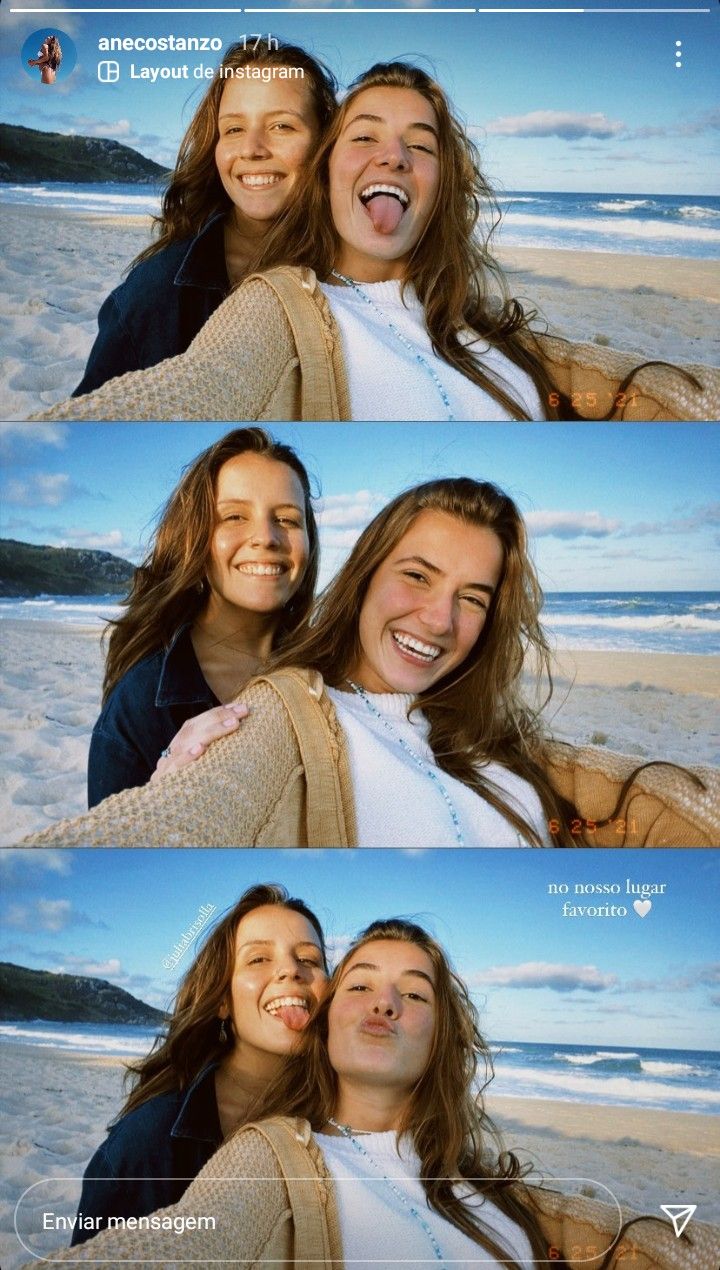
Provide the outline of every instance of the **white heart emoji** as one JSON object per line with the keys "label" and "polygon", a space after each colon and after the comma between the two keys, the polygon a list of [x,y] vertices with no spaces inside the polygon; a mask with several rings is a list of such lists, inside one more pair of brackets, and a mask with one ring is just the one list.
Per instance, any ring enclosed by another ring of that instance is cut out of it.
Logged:
{"label": "white heart emoji", "polygon": [[648,899],[643,900],[638,900],[634,901],[633,906],[634,910],[639,917],[644,918],[650,911],[652,907],[652,902]]}

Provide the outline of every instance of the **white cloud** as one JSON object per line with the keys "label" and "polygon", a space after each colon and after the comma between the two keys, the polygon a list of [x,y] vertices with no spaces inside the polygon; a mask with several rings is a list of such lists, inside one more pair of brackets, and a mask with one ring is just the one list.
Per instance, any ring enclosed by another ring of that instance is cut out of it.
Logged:
{"label": "white cloud", "polygon": [[18,506],[48,506],[57,507],[85,492],[65,473],[47,473],[37,472],[27,479],[10,479],[4,488],[3,496],[8,503]]}
{"label": "white cloud", "polygon": [[361,530],[385,504],[387,500],[386,496],[367,490],[361,490],[354,493],[332,495],[320,500],[317,510],[320,526],[324,529],[353,527]]}
{"label": "white cloud", "polygon": [[60,424],[2,423],[0,427],[0,456],[5,463],[24,461],[27,457],[27,451],[39,446],[43,447],[64,448],[69,436],[69,425]]}
{"label": "white cloud", "polygon": [[104,550],[115,552],[125,551],[125,539],[121,530],[113,529],[106,532],[100,532],[78,528],[70,528],[67,532],[66,538],[58,545],[70,547]]}
{"label": "white cloud", "polygon": [[113,978],[124,977],[122,965],[118,958],[110,958],[104,961],[97,961],[76,956],[67,956],[57,968],[58,973],[85,975],[93,977],[106,978],[113,976]]}
{"label": "white cloud", "polygon": [[551,536],[565,539],[583,537],[604,538],[618,531],[622,526],[622,521],[602,516],[598,511],[576,512],[552,511],[538,510],[527,514],[525,519],[531,533],[536,537]]}
{"label": "white cloud", "polygon": [[586,114],[569,111],[539,110],[516,116],[504,116],[487,124],[486,133],[503,136],[514,136],[526,138],[556,136],[566,140],[573,140],[585,137],[594,137],[604,139],[615,137],[625,130],[625,124],[620,121],[611,121],[602,111]]}
{"label": "white cloud", "polygon": [[34,849],[10,848],[0,850],[0,873],[6,886],[16,879],[26,882],[28,873],[33,878],[39,874],[50,873],[55,875],[66,876],[70,871],[71,860],[67,852],[50,848],[39,851]]}
{"label": "white cloud", "polygon": [[32,931],[38,929],[57,933],[76,923],[70,900],[50,900],[40,899],[28,904],[13,904],[5,913],[5,923],[17,929]]}
{"label": "white cloud", "polygon": [[484,971],[475,972],[471,981],[476,985],[534,989],[547,988],[559,992],[571,992],[579,989],[594,992],[602,992],[617,985],[617,976],[600,972],[596,966],[588,965],[582,966],[560,963],[528,962],[513,966],[491,967]]}

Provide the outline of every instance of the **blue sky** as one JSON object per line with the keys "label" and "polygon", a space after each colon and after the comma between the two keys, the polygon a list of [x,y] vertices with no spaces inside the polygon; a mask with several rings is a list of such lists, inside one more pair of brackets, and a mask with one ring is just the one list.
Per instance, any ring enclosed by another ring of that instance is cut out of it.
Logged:
{"label": "blue sky", "polygon": [[[371,920],[390,915],[411,916],[428,926],[448,949],[460,974],[470,983],[490,1039],[717,1050],[720,977],[715,931],[720,892],[720,860],[717,853],[688,851],[588,851],[566,852],[458,851],[419,852],[385,851],[146,850],[26,851],[15,849],[0,853],[3,886],[1,959],[33,967],[106,978],[145,1000],[164,1008],[188,965],[187,957],[170,973],[162,965],[203,905],[215,905],[218,915],[233,904],[246,887],[260,881],[281,882],[315,908],[335,948],[344,950],[350,937]],[[548,893],[548,885],[565,883],[575,904],[594,903],[573,894],[576,883],[617,883],[623,892],[608,899],[629,909],[626,918],[561,917],[563,896]],[[637,918],[625,893],[628,881],[667,886],[645,918]]]}
{"label": "blue sky", "polygon": [[[718,499],[718,430],[715,424],[411,424],[273,424],[274,436],[295,447],[316,481],[320,497],[323,581],[327,580],[373,514],[401,488],[441,475],[468,475],[495,481],[516,499],[531,528],[534,556],[547,591],[712,590],[719,588],[720,503]],[[227,430],[227,424],[77,424],[65,425],[0,424],[2,535],[34,543],[99,548],[138,562],[147,545],[155,517],[188,462]]]}
{"label": "blue sky", "polygon": [[[98,37],[112,35],[139,37],[171,33],[221,38],[225,45],[253,29],[301,44],[327,60],[343,84],[374,61],[407,56],[424,59],[447,88],[482,150],[484,165],[492,181],[506,190],[711,194],[717,192],[717,135],[720,119],[712,75],[720,54],[720,12],[714,2],[703,13],[447,13],[439,2],[434,13],[419,13],[417,3],[383,4],[405,12],[375,15],[351,11],[351,0],[334,0],[332,13],[295,13],[269,14],[128,14],[54,13],[50,20],[77,43],[77,69],[48,93],[24,70],[19,53],[27,37],[42,29],[42,14],[0,10],[4,49],[0,62],[4,121],[44,129],[114,138],[169,166],[205,81],[191,79],[196,64],[215,65],[218,53],[164,54],[166,65],[188,64],[190,79],[152,84],[130,79],[130,65],[159,64],[158,54],[120,52],[121,76],[116,85],[97,82]],[[676,67],[676,40],[682,41],[682,69]]]}

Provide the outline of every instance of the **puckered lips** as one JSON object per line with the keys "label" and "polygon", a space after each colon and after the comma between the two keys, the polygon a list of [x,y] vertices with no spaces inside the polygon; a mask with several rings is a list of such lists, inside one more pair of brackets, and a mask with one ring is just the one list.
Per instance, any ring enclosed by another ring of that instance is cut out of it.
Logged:
{"label": "puckered lips", "polygon": [[358,196],[376,231],[385,235],[392,234],[397,228],[411,201],[409,193],[401,186],[395,183],[380,183],[376,182],[364,186],[359,192]]}
{"label": "puckered lips", "polygon": [[396,1032],[395,1026],[390,1020],[380,1016],[372,1015],[368,1015],[362,1022],[359,1029],[361,1033],[382,1038],[394,1036]]}
{"label": "puckered lips", "polygon": [[278,1019],[292,1031],[299,1031],[304,1028],[309,1018],[310,1010],[309,998],[296,994],[273,997],[263,1005],[263,1009],[274,1018]]}
{"label": "puckered lips", "polygon": [[430,666],[438,659],[445,650],[440,645],[428,642],[408,632],[401,630],[392,630],[391,635],[394,645],[404,659],[415,665]]}

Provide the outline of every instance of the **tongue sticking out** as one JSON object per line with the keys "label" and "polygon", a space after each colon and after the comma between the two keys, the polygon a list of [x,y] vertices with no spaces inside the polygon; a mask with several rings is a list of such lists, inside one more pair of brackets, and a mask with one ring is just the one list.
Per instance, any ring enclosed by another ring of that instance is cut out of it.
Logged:
{"label": "tongue sticking out", "polygon": [[365,206],[367,212],[376,231],[382,234],[391,234],[396,230],[404,210],[403,206],[399,199],[393,195],[379,193],[374,195]]}
{"label": "tongue sticking out", "polygon": [[277,1018],[279,1016],[287,1027],[294,1031],[299,1031],[303,1029],[308,1021],[309,1015],[308,1011],[302,1007],[298,1006],[281,1006],[275,1013]]}

